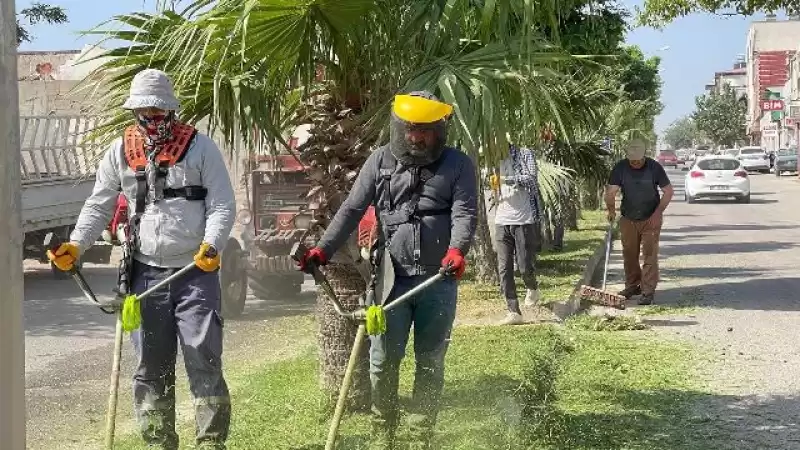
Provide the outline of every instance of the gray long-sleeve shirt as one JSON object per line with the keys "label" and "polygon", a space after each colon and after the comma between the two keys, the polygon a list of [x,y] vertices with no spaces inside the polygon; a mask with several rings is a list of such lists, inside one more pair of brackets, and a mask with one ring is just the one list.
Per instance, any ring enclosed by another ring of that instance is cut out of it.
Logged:
{"label": "gray long-sleeve shirt", "polygon": [[[477,223],[477,191],[475,165],[467,155],[453,148],[446,148],[442,154],[434,177],[424,184],[418,207],[419,211],[450,209],[450,214],[422,216],[419,220],[387,228],[384,217],[380,217],[383,235],[391,235],[388,244],[397,274],[401,276],[433,274],[440,269],[442,259],[448,248],[458,248],[465,256],[470,249]],[[373,152],[363,166],[349,195],[337,212],[318,245],[329,257],[338,250],[355,230],[369,205],[376,203],[377,187],[380,181],[380,171],[384,153],[390,151],[387,145]],[[391,202],[395,209],[400,209],[408,202],[414,183],[413,171],[398,162],[390,180]],[[382,216],[379,204],[375,210]]]}
{"label": "gray long-sleeve shirt", "polygon": [[[195,254],[204,240],[222,252],[231,231],[235,215],[235,198],[230,178],[220,151],[215,143],[205,135],[197,133],[184,158],[169,169],[165,187],[203,186],[208,190],[204,201],[192,201],[181,198],[167,198],[155,203],[148,203],[141,217],[139,236],[139,248],[133,256],[139,261],[152,266],[170,268],[182,267],[192,262]],[[136,197],[136,183],[134,171],[129,168],[124,157],[122,137],[112,144],[99,165],[93,192],[86,201],[70,239],[77,242],[82,250],[88,248],[99,238],[111,219],[120,191],[126,196],[132,215]]]}

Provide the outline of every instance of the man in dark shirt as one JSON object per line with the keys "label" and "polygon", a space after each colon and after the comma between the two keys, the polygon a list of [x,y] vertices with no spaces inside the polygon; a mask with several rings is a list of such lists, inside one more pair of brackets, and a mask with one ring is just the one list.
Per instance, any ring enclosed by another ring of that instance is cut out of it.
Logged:
{"label": "man in dark shirt", "polygon": [[[627,298],[641,294],[640,304],[651,304],[659,278],[658,269],[658,250],[660,233],[663,221],[663,213],[672,199],[674,191],[664,168],[656,161],[645,156],[647,143],[640,139],[633,139],[626,150],[627,158],[618,162],[613,169],[606,190],[605,198],[609,221],[616,219],[616,207],[615,200],[618,192],[622,191],[620,228],[623,254],[626,288],[619,294]],[[640,267],[640,252],[644,262]],[[659,193],[659,187],[663,193],[663,197]]]}

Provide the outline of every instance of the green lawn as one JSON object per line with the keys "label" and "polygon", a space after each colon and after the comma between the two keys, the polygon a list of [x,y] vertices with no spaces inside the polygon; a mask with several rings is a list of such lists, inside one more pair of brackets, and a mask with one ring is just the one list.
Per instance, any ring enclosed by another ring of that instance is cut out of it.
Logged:
{"label": "green lawn", "polygon": [[[692,420],[691,404],[705,395],[692,381],[692,369],[696,363],[695,355],[686,347],[657,341],[646,331],[614,332],[585,331],[587,327],[542,325],[510,327],[477,326],[456,328],[448,355],[444,406],[437,429],[437,448],[450,450],[609,449],[697,450],[708,447],[705,425]],[[234,414],[229,449],[308,450],[322,448],[332,410],[326,396],[318,388],[316,352],[310,349],[296,358],[244,369],[228,363],[228,377],[233,390]],[[590,213],[581,232],[568,233],[565,252],[541,256],[544,298],[557,300],[569,294],[583,270],[583,263],[603,240],[602,214]],[[369,439],[368,415],[358,414],[345,417],[338,449],[344,450],[364,449]],[[462,288],[462,301],[496,307],[493,287],[465,284]],[[409,355],[402,368],[401,395],[409,396],[413,372],[413,358]],[[125,436],[119,449],[143,449],[135,436]],[[191,444],[192,427],[187,424],[181,434],[185,445]],[[401,450],[409,439],[401,428]]]}

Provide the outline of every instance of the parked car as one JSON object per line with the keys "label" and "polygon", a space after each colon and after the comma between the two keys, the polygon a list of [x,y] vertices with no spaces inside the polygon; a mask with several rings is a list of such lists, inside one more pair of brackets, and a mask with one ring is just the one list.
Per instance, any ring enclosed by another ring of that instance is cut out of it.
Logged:
{"label": "parked car", "polygon": [[670,150],[661,150],[657,156],[657,161],[663,166],[668,166],[677,167],[678,163],[678,159],[674,151]]}
{"label": "parked car", "polygon": [[769,157],[765,151],[759,147],[741,147],[736,158],[741,161],[743,168],[748,171],[758,171],[762,173],[769,173],[770,167]]}
{"label": "parked car", "polygon": [[727,198],[732,197],[741,203],[749,203],[751,194],[750,187],[750,181],[747,171],[743,168],[742,161],[730,156],[716,155],[703,157],[697,160],[686,175],[685,184],[685,200],[689,203],[693,203],[699,198]]}
{"label": "parked car", "polygon": [[734,158],[738,156],[739,152],[739,149],[735,148],[730,148],[732,149],[725,149],[721,154],[734,157]]}
{"label": "parked car", "polygon": [[797,148],[790,148],[788,149],[779,149],[776,154],[774,172],[777,177],[780,177],[783,172],[798,172],[797,161]]}
{"label": "parked car", "polygon": [[684,149],[679,149],[675,152],[678,160],[678,164],[685,164],[687,155],[687,151]]}

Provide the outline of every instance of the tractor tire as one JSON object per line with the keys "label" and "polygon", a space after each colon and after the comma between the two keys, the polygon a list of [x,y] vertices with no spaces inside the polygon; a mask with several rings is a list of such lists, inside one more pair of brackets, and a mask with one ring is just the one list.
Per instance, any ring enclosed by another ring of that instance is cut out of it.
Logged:
{"label": "tractor tire", "polygon": [[229,239],[224,252],[222,254],[220,268],[220,282],[222,297],[222,316],[226,319],[236,318],[242,314],[245,307],[247,292],[247,272],[243,263],[241,246],[236,239]]}
{"label": "tractor tire", "polygon": [[254,271],[248,274],[249,282],[249,286],[255,297],[264,300],[279,300],[287,298],[293,298],[297,296],[301,293],[304,277],[303,273],[291,274],[283,274],[263,273]]}

